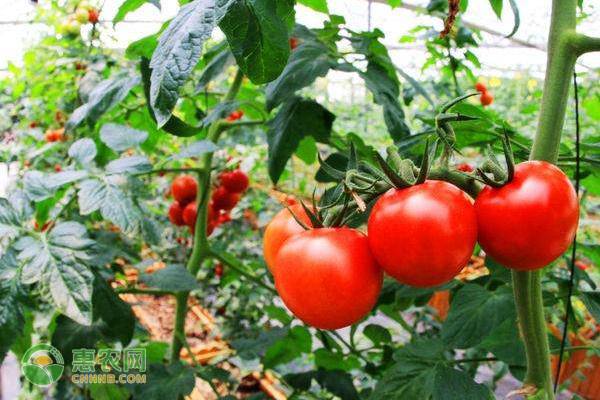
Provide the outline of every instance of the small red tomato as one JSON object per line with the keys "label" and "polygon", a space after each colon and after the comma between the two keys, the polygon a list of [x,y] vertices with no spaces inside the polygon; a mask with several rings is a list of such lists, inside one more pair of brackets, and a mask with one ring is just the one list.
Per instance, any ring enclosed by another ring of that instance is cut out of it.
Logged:
{"label": "small red tomato", "polygon": [[337,329],[354,324],[367,315],[375,304],[381,289],[383,274],[372,255],[365,235],[354,229],[343,228],[325,228],[308,230],[292,237],[281,247],[275,262],[275,282],[276,288],[283,301],[293,314],[309,325],[323,329]]}
{"label": "small red tomato", "polygon": [[469,173],[474,171],[474,167],[471,164],[467,163],[461,163],[457,167],[456,166],[457,170],[464,172]]}
{"label": "small red tomato", "polygon": [[218,215],[217,224],[222,224],[230,222],[232,220],[231,216],[229,212],[225,212]]}
{"label": "small red tomato", "polygon": [[224,270],[223,266],[221,263],[217,263],[214,270],[216,276],[220,278],[223,274],[223,270]]}
{"label": "small red tomato", "polygon": [[55,142],[59,139],[58,138],[55,131],[50,129],[45,132],[45,138],[46,142],[50,143]]}
{"label": "small red tomato", "polygon": [[291,37],[289,40],[289,45],[291,50],[294,50],[298,45],[298,38],[294,37]]}
{"label": "small red tomato", "polygon": [[60,164],[55,164],[54,168],[55,172],[61,172],[62,170],[62,168]]}
{"label": "small red tomato", "polygon": [[576,260],[575,262],[575,266],[581,270],[584,271],[590,268],[590,265],[580,260]]}
{"label": "small red tomato", "polygon": [[207,225],[206,232],[207,236],[210,236],[213,232],[216,227],[216,223],[213,221],[209,221]]}
{"label": "small red tomato", "polygon": [[181,226],[185,225],[185,221],[184,223],[182,212],[183,214],[183,209],[178,201],[174,201],[170,206],[168,212],[169,219],[171,223],[177,226]]}
{"label": "small red tomato", "polygon": [[481,94],[480,99],[482,105],[485,106],[491,105],[493,102],[493,98],[492,94],[486,91]]}
{"label": "small red tomato", "polygon": [[483,93],[487,92],[487,89],[485,84],[481,82],[477,82],[475,86],[476,91]]}
{"label": "small red tomato", "polygon": [[248,188],[249,184],[249,179],[247,175],[241,169],[237,169],[230,172],[225,172],[221,174],[220,179],[221,185],[231,192],[235,193],[239,193],[243,192]]}
{"label": "small red tomato", "polygon": [[197,185],[196,181],[192,176],[188,175],[180,175],[173,180],[171,187],[171,192],[174,198],[183,206],[187,205],[190,202],[195,200],[197,195]]}
{"label": "small red tomato", "polygon": [[521,163],[516,166],[513,180],[500,188],[485,187],[479,194],[475,202],[479,236],[478,241],[488,256],[507,267],[522,271],[539,269],[547,265],[564,253],[571,244],[577,229],[579,217],[579,207],[577,195],[569,179],[558,167],[543,161],[529,161]]}
{"label": "small red tomato", "polygon": [[99,20],[99,12],[97,9],[91,8],[88,11],[88,21],[93,24],[96,24]]}
{"label": "small red tomato", "polygon": [[232,209],[238,202],[241,196],[237,193],[233,193],[228,191],[225,187],[221,186],[216,188],[212,195],[212,200],[213,206],[215,210],[223,210],[227,211]]}
{"label": "small red tomato", "polygon": [[[280,249],[289,238],[295,235],[305,231],[305,230],[295,219],[287,208],[285,208],[278,212],[266,227],[263,238],[263,253],[265,261],[270,271],[274,274],[275,260]],[[288,207],[294,215],[307,226],[311,226],[310,220],[301,204],[295,204]]]}
{"label": "small red tomato", "polygon": [[30,128],[32,129],[37,127],[38,125],[39,124],[35,121],[31,121],[33,122],[30,122],[29,127]]}
{"label": "small red tomato", "polygon": [[472,254],[477,238],[477,226],[474,208],[470,199],[465,193],[455,186],[443,181],[428,180],[421,184],[402,189],[391,189],[378,199],[371,212],[368,222],[368,238],[372,253],[385,272],[402,283],[418,287],[430,287],[439,285],[449,281],[466,265]]}
{"label": "small red tomato", "polygon": [[195,202],[194,202],[187,204],[183,210],[182,217],[184,224],[190,226],[195,226],[197,214],[197,206]]}
{"label": "small red tomato", "polygon": [[232,112],[231,112],[227,118],[226,117],[227,121],[232,122],[241,119],[243,115],[243,111],[239,110],[237,110]]}

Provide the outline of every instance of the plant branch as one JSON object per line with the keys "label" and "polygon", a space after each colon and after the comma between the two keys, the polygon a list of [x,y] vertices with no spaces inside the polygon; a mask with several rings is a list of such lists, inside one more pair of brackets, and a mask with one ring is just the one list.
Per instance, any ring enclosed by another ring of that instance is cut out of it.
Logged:
{"label": "plant branch", "polygon": [[592,37],[577,33],[572,33],[568,38],[568,43],[573,52],[578,56],[591,52],[600,52],[600,37]]}
{"label": "plant branch", "polygon": [[247,279],[268,290],[273,294],[277,294],[277,291],[271,286],[266,283],[259,277],[247,271],[241,262],[231,255],[223,251],[218,251],[210,250],[210,254],[219,261],[234,270]]}

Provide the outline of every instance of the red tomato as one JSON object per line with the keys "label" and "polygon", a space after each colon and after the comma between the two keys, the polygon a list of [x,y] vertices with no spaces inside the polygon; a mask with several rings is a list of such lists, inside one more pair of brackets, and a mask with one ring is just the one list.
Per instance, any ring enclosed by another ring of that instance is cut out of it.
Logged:
{"label": "red tomato", "polygon": [[223,265],[221,263],[217,263],[219,264],[216,264],[215,269],[214,271],[216,276],[220,278],[223,274]]}
{"label": "red tomato", "polygon": [[174,198],[183,206],[195,200],[197,195],[197,185],[196,181],[192,176],[188,175],[180,175],[173,180],[171,187],[171,192]]}
{"label": "red tomato", "polygon": [[485,84],[481,82],[477,82],[475,86],[476,91],[483,93],[487,92],[487,89]]}
{"label": "red tomato", "polygon": [[185,225],[182,214],[183,213],[183,209],[180,204],[179,202],[175,201],[170,205],[168,212],[169,219],[171,223],[177,226],[181,226]]}
{"label": "red tomato", "polygon": [[238,202],[241,196],[237,193],[233,193],[229,191],[224,187],[220,186],[221,187],[216,188],[212,195],[212,200],[213,206],[215,210],[223,210],[227,211],[232,209]]}
{"label": "red tomato", "polygon": [[[267,226],[264,233],[263,242],[263,252],[265,261],[270,271],[274,273],[275,260],[279,250],[286,240],[295,235],[305,231],[305,230],[294,218],[290,213],[286,207],[277,213]],[[295,216],[307,226],[311,226],[310,220],[301,204],[290,205],[290,209]]]}
{"label": "red tomato", "polygon": [[474,171],[474,169],[472,165],[468,163],[462,163],[457,166],[457,170],[468,173]]}
{"label": "red tomato", "polygon": [[197,206],[195,202],[187,204],[183,210],[182,217],[184,224],[190,226],[194,226],[196,222],[197,212]]}
{"label": "red tomato", "polygon": [[342,228],[324,228],[305,231],[291,238],[281,247],[275,262],[275,283],[277,291],[286,305],[294,315],[309,325],[323,329],[337,329],[359,322],[375,305],[381,288],[383,275],[369,249],[367,237],[358,231],[344,227]]}
{"label": "red tomato", "polygon": [[477,237],[477,229],[475,212],[471,201],[465,193],[455,186],[443,181],[427,180],[422,184],[403,189],[392,189],[379,198],[372,210],[368,222],[368,234],[369,244],[374,256],[385,272],[404,284],[419,287],[430,287],[442,284],[452,279],[466,265],[472,254]]}
{"label": "red tomato", "polygon": [[96,24],[99,20],[99,11],[93,8],[92,8],[88,10],[88,21],[93,24]]}
{"label": "red tomato", "polygon": [[289,45],[291,50],[294,50],[298,45],[299,40],[295,37],[291,37],[289,40]]}
{"label": "red tomato", "polygon": [[33,122],[30,122],[29,127],[32,128],[32,129],[37,127],[38,125],[39,124],[35,121],[31,121]]}
{"label": "red tomato", "polygon": [[225,187],[229,191],[235,193],[239,193],[243,192],[248,188],[249,184],[249,179],[247,175],[240,169],[235,170],[230,172],[225,172],[221,174],[220,179],[221,185]]}
{"label": "red tomato", "polygon": [[500,188],[485,187],[478,196],[475,202],[479,235],[479,243],[489,256],[507,267],[519,270],[532,270],[544,267],[564,253],[573,241],[577,228],[579,216],[579,207],[577,195],[567,176],[558,167],[543,161],[529,161],[516,165],[513,181]]}
{"label": "red tomato", "polygon": [[62,170],[62,168],[60,164],[55,164],[54,168],[55,172],[61,172]]}
{"label": "red tomato", "polygon": [[238,110],[231,112],[227,118],[226,119],[227,121],[232,122],[241,119],[244,114],[243,111],[239,110]]}
{"label": "red tomato", "polygon": [[493,95],[486,91],[481,94],[480,99],[481,103],[483,106],[487,106],[493,103]]}
{"label": "red tomato", "polygon": [[219,214],[219,215],[217,219],[217,224],[222,224],[230,222],[232,220],[231,215],[227,212],[226,212]]}

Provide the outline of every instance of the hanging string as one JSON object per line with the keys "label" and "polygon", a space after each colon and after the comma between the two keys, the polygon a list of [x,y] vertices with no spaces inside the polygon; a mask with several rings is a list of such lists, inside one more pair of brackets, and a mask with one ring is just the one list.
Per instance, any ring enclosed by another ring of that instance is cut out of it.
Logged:
{"label": "hanging string", "polygon": [[[568,331],[568,326],[570,315],[572,311],[572,306],[571,299],[574,285],[575,265],[577,242],[577,236],[575,236],[572,247],[572,251],[570,263],[570,271],[568,292],[566,305],[566,309],[561,342],[559,357],[555,375],[554,386],[554,392],[556,393],[558,388],[561,369]],[[576,132],[575,148],[576,154],[575,179],[575,190],[578,196],[580,185],[580,136],[579,113],[579,105],[577,79],[575,70],[573,74],[575,105],[575,122]]]}

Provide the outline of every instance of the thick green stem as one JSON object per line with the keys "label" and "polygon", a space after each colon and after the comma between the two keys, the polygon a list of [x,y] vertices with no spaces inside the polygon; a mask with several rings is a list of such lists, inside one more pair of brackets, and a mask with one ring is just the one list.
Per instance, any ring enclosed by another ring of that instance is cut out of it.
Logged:
{"label": "thick green stem", "polygon": [[[203,261],[210,256],[210,249],[207,236],[208,208],[210,196],[211,180],[211,170],[213,154],[211,151],[203,155],[200,168],[195,171],[198,173],[197,213],[194,234],[194,238],[192,252],[189,258],[186,267],[194,277],[196,275]],[[185,318],[187,313],[189,292],[180,292],[176,294],[176,311],[172,341],[171,350],[171,362],[175,362],[179,360],[180,352],[184,344],[185,337]],[[220,135],[228,126],[221,121],[217,121],[209,127],[207,139],[215,143],[218,141]],[[225,98],[225,101],[230,101],[234,99],[239,91],[243,80],[243,74],[239,69]]]}

